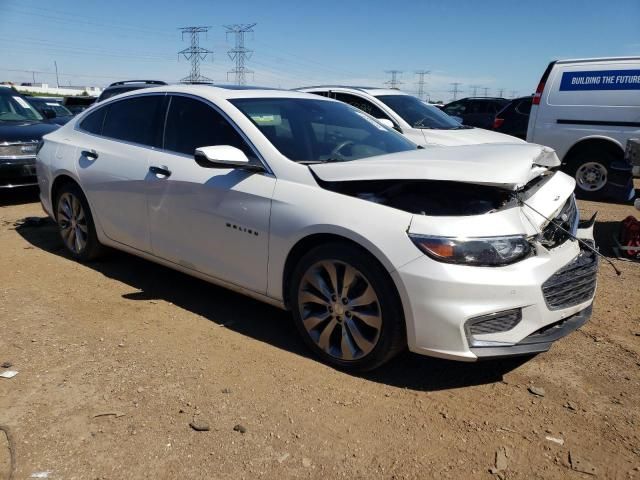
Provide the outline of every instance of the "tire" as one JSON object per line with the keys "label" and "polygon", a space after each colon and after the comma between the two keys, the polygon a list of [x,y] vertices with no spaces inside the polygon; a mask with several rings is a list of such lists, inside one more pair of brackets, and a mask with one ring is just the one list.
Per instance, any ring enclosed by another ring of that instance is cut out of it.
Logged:
{"label": "tire", "polygon": [[57,193],[55,201],[55,215],[62,241],[68,253],[75,259],[82,262],[94,260],[104,253],[105,248],[98,240],[92,215],[86,198],[79,186],[73,183],[66,183]]}
{"label": "tire", "polygon": [[596,148],[590,151],[582,150],[575,153],[567,163],[566,172],[576,180],[576,195],[580,198],[588,200],[600,200],[606,197],[607,191],[607,183],[609,179],[611,164],[617,159],[613,153],[606,150]]}
{"label": "tire", "polygon": [[383,267],[370,255],[356,246],[345,243],[330,243],[312,249],[300,259],[292,273],[289,289],[289,297],[295,324],[305,343],[325,362],[341,370],[360,372],[375,369],[406,348],[406,330],[402,307],[393,282]]}

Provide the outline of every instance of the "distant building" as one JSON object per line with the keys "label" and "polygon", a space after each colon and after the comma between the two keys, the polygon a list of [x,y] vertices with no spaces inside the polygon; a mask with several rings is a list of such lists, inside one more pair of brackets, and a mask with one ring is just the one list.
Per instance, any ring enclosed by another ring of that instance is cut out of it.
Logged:
{"label": "distant building", "polygon": [[87,94],[91,96],[99,96],[103,89],[101,87],[91,86],[65,86],[57,87],[44,83],[32,83],[24,82],[19,85],[15,85],[16,90],[21,91],[26,91],[45,94],[53,94],[70,96]]}

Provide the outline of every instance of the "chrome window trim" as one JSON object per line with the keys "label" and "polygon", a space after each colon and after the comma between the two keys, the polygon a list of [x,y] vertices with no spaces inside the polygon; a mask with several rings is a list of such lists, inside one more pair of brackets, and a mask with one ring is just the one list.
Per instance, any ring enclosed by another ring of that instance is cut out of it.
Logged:
{"label": "chrome window trim", "polygon": [[0,143],[0,146],[8,146],[27,145],[33,145],[33,144],[37,145],[39,142],[39,140],[26,140],[24,141],[15,141],[9,142],[5,141]]}
{"label": "chrome window trim", "polygon": [[262,165],[265,169],[265,173],[275,177],[273,172],[259,151],[246,135],[225,112],[212,102],[200,96],[187,93],[166,91],[164,92],[148,92],[132,95],[118,99],[108,99],[104,101],[105,103],[96,108],[91,110],[84,115],[75,124],[73,129],[83,134],[98,138],[116,142],[122,144],[151,150],[157,152],[162,152],[193,159],[193,155],[189,155],[171,150],[164,149],[165,129],[171,98],[166,106],[164,122],[162,128],[162,147],[156,147],[145,144],[131,142],[89,132],[81,128],[80,125],[89,114],[96,112],[101,108],[106,108],[113,103],[135,98],[154,95],[161,96],[181,96],[188,97],[206,104],[222,116],[236,131],[252,150]]}

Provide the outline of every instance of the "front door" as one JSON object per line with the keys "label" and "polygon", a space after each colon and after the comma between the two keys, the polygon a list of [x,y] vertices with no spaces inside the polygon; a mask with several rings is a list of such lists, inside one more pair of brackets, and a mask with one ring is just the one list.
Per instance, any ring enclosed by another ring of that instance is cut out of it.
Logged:
{"label": "front door", "polygon": [[272,174],[250,172],[238,169],[216,168],[203,168],[196,163],[193,155],[196,148],[206,146],[229,145],[242,149],[251,160],[259,161],[252,150],[225,117],[211,105],[202,100],[190,96],[172,95],[169,103],[162,151],[150,152],[149,164],[156,173],[149,177],[148,201],[152,250],[155,255],[188,268],[257,292],[266,293],[267,283],[268,240],[271,201],[276,181]]}

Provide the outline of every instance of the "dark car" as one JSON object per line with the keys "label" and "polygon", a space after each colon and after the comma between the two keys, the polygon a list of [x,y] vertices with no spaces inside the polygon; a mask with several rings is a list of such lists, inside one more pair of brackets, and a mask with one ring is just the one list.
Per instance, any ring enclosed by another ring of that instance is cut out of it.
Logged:
{"label": "dark car", "polygon": [[62,104],[75,115],[85,110],[91,105],[96,102],[96,97],[86,96],[69,96],[64,98]]}
{"label": "dark car", "polygon": [[490,129],[493,127],[494,118],[497,112],[501,110],[509,103],[509,100],[497,97],[469,97],[454,101],[442,107],[442,110],[449,115],[461,118],[464,125],[473,126],[481,128]]}
{"label": "dark car", "polygon": [[58,101],[53,101],[49,99],[37,97],[27,97],[28,102],[37,109],[41,115],[57,125],[64,125],[75,115]]}
{"label": "dark car", "polygon": [[533,96],[522,97],[514,99],[500,111],[496,115],[494,119],[493,130],[514,136],[526,140],[529,117],[531,109]]}
{"label": "dark car", "polygon": [[0,189],[37,185],[35,166],[37,147],[43,136],[57,129],[58,125],[49,122],[21,95],[10,87],[0,87]]}
{"label": "dark car", "polygon": [[138,89],[147,88],[162,85],[168,85],[164,82],[155,80],[130,80],[128,81],[121,81],[113,83],[103,90],[103,91],[98,98],[97,102],[99,102],[119,94]]}

